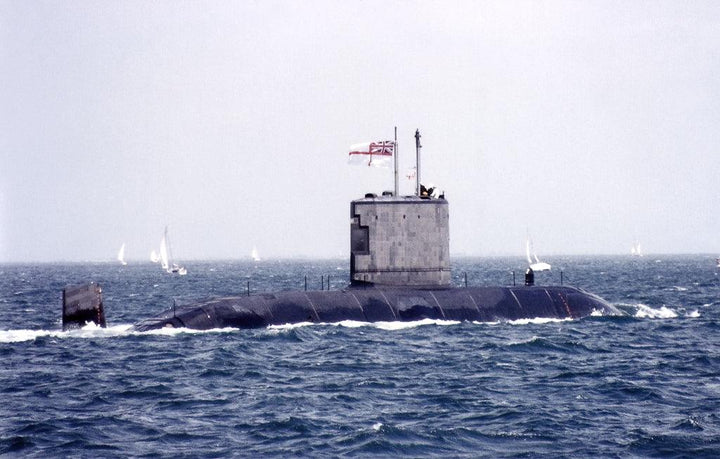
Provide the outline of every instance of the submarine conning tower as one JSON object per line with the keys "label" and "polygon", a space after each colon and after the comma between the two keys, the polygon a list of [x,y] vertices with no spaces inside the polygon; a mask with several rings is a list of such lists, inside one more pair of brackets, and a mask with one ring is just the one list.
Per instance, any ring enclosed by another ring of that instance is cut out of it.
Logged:
{"label": "submarine conning tower", "polygon": [[351,283],[356,286],[367,284],[410,287],[450,287],[451,274],[449,256],[449,218],[448,203],[443,197],[415,196],[396,197],[387,192],[380,196],[370,194],[351,202],[351,240],[350,271]]}

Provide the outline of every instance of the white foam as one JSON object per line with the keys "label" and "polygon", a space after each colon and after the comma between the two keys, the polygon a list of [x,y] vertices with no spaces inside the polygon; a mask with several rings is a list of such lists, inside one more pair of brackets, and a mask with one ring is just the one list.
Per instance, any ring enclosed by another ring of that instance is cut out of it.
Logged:
{"label": "white foam", "polygon": [[127,335],[132,325],[130,324],[124,324],[114,325],[104,328],[91,322],[79,329],[75,329],[65,332],[68,337],[90,338],[97,337],[107,337]]}
{"label": "white foam", "polygon": [[0,343],[7,343],[27,341],[36,339],[37,337],[46,336],[50,336],[52,332],[44,330],[33,330],[19,329],[17,330],[4,330],[0,331]]}
{"label": "white foam", "polygon": [[[79,338],[84,339],[88,338],[109,337],[133,335],[148,335],[171,336],[183,334],[226,333],[237,332],[238,328],[218,328],[203,330],[167,327],[141,332],[131,330],[132,324],[115,325],[103,328],[90,322],[81,328],[67,331],[57,330],[31,330],[27,329],[5,330],[0,330],[0,343],[6,343],[28,341],[47,336],[63,339],[70,338]],[[453,321],[433,319],[424,319],[419,321],[405,322],[379,322],[373,323],[348,320],[335,323],[320,323],[304,322],[292,324],[274,325],[268,326],[269,330],[279,332],[315,325],[328,326],[340,326],[349,328],[370,327],[386,330],[399,330],[428,325],[437,325],[444,326],[461,324],[459,321]]]}
{"label": "white foam", "polygon": [[572,318],[534,318],[530,319],[520,319],[508,321],[509,324],[516,325],[539,324],[556,323],[570,321],[572,321]]}
{"label": "white foam", "polygon": [[471,321],[472,324],[477,325],[493,326],[494,325],[500,325],[504,322],[499,321],[489,322],[475,321]]}
{"label": "white foam", "polygon": [[508,344],[512,346],[519,345],[528,344],[536,342],[539,338],[538,336],[532,336],[531,338],[523,340],[515,341],[510,341]]}
{"label": "white foam", "polygon": [[297,328],[309,326],[314,325],[314,323],[312,322],[301,322],[299,323],[290,323],[279,325],[272,325],[268,326],[268,329],[273,330],[282,331],[287,330],[291,330]]}
{"label": "white foam", "polygon": [[459,324],[462,322],[449,320],[433,319],[421,319],[423,320],[405,322],[401,321],[379,322],[367,322],[351,320],[347,320],[331,323],[321,323],[305,322],[293,324],[273,325],[267,327],[271,330],[289,330],[297,328],[315,325],[324,326],[338,326],[350,328],[368,327],[372,327],[384,330],[400,330],[418,327],[428,325],[433,325],[446,326]]}
{"label": "white foam", "polygon": [[455,321],[435,319],[424,319],[416,321],[402,322],[397,321],[391,322],[377,322],[370,325],[383,330],[400,330],[413,328],[428,325],[444,325],[444,326],[461,324],[459,321]]}
{"label": "white foam", "polygon": [[372,326],[373,325],[369,322],[350,320],[344,320],[331,325],[335,325],[350,328],[357,328],[361,327]]}
{"label": "white foam", "polygon": [[692,318],[696,318],[700,317],[700,314],[698,310],[695,310],[687,315],[686,317]]}
{"label": "white foam", "polygon": [[41,337],[50,337],[62,339],[75,338],[83,339],[92,338],[107,338],[120,336],[137,335],[155,335],[172,336],[182,334],[225,333],[237,331],[237,328],[220,328],[205,330],[197,330],[185,328],[163,328],[144,332],[132,331],[132,324],[123,324],[111,326],[103,328],[90,322],[81,328],[66,331],[58,330],[30,330],[26,329],[8,330],[4,330],[0,331],[0,343],[6,343],[28,341],[34,340]]}
{"label": "white foam", "polygon": [[61,339],[72,338],[85,338],[108,337],[126,335],[132,325],[118,325],[105,328],[98,326],[93,323],[90,323],[79,329],[75,329],[67,331],[57,330],[32,330],[26,329],[6,330],[0,331],[0,343],[4,343],[28,341],[47,336]]}
{"label": "white foam", "polygon": [[635,312],[635,317],[640,318],[659,318],[663,319],[670,318],[675,318],[679,315],[673,310],[664,306],[658,309],[655,309],[643,304],[639,304],[635,306],[639,309]]}
{"label": "white foam", "polygon": [[376,423],[372,426],[373,430],[378,431],[380,430],[383,425],[383,424],[379,422],[377,423]]}

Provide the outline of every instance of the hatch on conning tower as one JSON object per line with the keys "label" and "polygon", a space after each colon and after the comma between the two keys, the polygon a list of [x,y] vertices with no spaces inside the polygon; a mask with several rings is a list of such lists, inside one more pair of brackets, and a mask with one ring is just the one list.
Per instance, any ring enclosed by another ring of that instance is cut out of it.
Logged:
{"label": "hatch on conning tower", "polygon": [[413,196],[400,197],[371,195],[351,202],[351,251],[350,258],[351,280],[353,284],[369,283],[381,285],[406,286],[450,286],[449,240],[449,223],[448,202],[443,198],[432,198]]}

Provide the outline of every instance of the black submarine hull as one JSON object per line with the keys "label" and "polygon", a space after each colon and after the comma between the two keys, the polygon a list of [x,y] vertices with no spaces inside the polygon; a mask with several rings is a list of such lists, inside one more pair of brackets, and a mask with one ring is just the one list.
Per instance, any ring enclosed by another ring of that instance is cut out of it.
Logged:
{"label": "black submarine hull", "polygon": [[216,298],[196,302],[190,305],[174,307],[156,317],[146,319],[134,325],[135,331],[146,331],[168,327],[202,330],[221,328],[254,328],[306,322],[317,323],[334,323],[347,320],[366,322],[397,321],[414,321],[428,318],[445,320],[489,322],[538,318],[572,319],[585,317],[595,313],[603,315],[622,315],[620,311],[600,297],[571,286],[524,286],[520,287],[480,287],[429,289],[418,289],[383,287],[350,288],[336,291],[311,291],[268,293],[259,295]]}

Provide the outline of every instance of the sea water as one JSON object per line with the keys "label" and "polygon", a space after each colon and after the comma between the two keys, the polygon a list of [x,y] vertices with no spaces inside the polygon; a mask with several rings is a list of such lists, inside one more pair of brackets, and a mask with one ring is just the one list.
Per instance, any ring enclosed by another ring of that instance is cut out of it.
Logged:
{"label": "sea water", "polygon": [[[711,255],[644,257],[569,257],[552,259],[553,272],[536,273],[537,284],[571,284],[600,295],[627,313],[624,317],[590,317],[578,320],[531,319],[511,322],[475,323],[429,320],[407,323],[369,323],[299,324],[250,330],[162,330],[135,334],[129,325],[175,305],[211,296],[308,289],[345,288],[348,276],[347,261],[187,262],[188,276],[169,275],[148,262],[121,266],[109,263],[0,265],[0,455],[24,457],[167,457],[286,456],[603,457],[720,457],[720,274]],[[61,288],[94,280],[102,286],[108,329],[91,326],[66,332],[61,331]],[[519,258],[460,258],[453,261],[453,282],[458,285],[506,285],[522,281],[524,266]]]}

